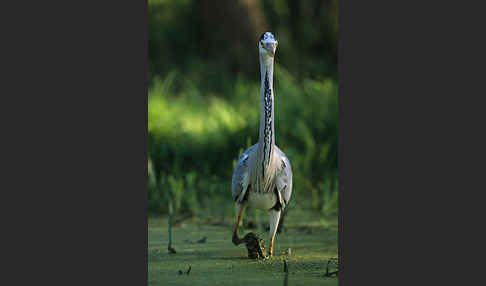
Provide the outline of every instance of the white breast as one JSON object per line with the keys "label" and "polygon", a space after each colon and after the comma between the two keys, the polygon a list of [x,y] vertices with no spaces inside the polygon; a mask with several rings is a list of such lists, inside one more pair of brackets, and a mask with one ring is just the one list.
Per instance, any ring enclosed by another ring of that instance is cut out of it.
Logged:
{"label": "white breast", "polygon": [[276,204],[277,198],[274,192],[263,193],[259,193],[251,192],[248,195],[248,202],[249,206],[255,208],[263,210],[268,210],[273,207]]}

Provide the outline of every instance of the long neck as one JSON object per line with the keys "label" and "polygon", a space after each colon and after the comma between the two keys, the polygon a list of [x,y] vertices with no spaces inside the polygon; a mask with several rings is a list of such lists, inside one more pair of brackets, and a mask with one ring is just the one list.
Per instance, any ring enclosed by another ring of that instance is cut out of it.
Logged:
{"label": "long neck", "polygon": [[275,143],[274,126],[274,104],[273,81],[274,62],[272,58],[260,56],[261,87],[260,94],[260,116],[259,139],[258,150],[260,155],[262,167],[262,175],[264,175],[267,168],[271,161]]}

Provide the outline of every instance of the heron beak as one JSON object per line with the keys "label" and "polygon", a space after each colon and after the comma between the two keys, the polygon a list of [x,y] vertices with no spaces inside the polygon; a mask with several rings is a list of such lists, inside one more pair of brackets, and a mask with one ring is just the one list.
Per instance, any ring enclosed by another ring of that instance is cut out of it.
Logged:
{"label": "heron beak", "polygon": [[278,42],[269,43],[265,43],[261,42],[262,46],[268,53],[271,57],[274,57],[277,45],[278,45]]}

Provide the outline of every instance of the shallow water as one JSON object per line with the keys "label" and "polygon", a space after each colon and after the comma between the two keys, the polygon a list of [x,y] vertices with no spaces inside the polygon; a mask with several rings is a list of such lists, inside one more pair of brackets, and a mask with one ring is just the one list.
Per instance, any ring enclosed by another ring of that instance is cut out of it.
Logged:
{"label": "shallow water", "polygon": [[[249,259],[245,245],[234,246],[231,241],[232,227],[230,223],[217,225],[201,222],[187,222],[173,229],[173,246],[176,250],[177,254],[167,254],[167,247],[168,240],[166,219],[149,219],[148,262],[148,275],[149,285],[250,285],[283,285],[285,274],[283,270],[283,260],[287,259],[289,272],[288,285],[337,285],[339,279],[324,277],[328,259],[337,257],[337,225],[325,228],[316,221],[304,220],[300,224],[298,219],[289,220],[285,231],[277,235],[275,241],[275,255],[268,260],[255,260]],[[268,232],[262,231],[255,231],[259,236],[264,237],[268,236]],[[243,235],[253,230],[242,230],[239,235]],[[197,242],[207,236],[206,242],[202,243]],[[185,274],[190,265],[191,269],[189,275]],[[291,255],[286,254],[291,247]],[[183,274],[179,275],[179,269]]]}

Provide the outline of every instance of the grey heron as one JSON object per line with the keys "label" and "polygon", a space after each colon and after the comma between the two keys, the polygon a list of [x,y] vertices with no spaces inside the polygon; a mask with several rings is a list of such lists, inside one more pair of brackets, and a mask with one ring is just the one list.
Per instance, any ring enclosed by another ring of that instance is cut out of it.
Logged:
{"label": "grey heron", "polygon": [[269,211],[270,221],[270,233],[268,255],[272,257],[274,240],[281,213],[289,201],[292,191],[292,174],[291,165],[287,157],[275,144],[274,119],[274,101],[273,82],[274,60],[275,53],[278,42],[273,34],[265,31],[261,36],[258,44],[261,80],[260,99],[260,114],[259,137],[258,142],[246,150],[238,159],[232,178],[232,196],[236,204],[238,215],[233,234],[232,241],[237,246],[244,241],[238,237],[238,229],[243,212],[248,207]]}

